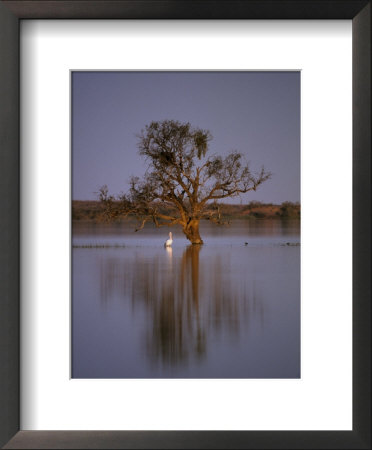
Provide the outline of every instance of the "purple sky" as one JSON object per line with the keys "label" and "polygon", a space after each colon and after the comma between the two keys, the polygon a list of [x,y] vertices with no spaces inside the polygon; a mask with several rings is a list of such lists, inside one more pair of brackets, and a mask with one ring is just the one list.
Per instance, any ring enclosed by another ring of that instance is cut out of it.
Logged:
{"label": "purple sky", "polygon": [[[107,184],[111,193],[116,194],[126,191],[130,177],[134,175],[142,176],[147,166],[138,154],[136,135],[150,122],[168,119],[189,122],[194,126],[209,130],[213,136],[208,153],[225,154],[232,150],[244,153],[253,172],[263,166],[273,173],[272,179],[263,184],[256,192],[246,194],[241,197],[241,202],[258,201],[280,203],[284,201],[300,202],[300,72],[217,72],[72,72],[72,173],[73,187],[72,198],[76,200],[97,199],[96,193],[101,185]],[[239,199],[234,199],[233,203],[240,203]]]}

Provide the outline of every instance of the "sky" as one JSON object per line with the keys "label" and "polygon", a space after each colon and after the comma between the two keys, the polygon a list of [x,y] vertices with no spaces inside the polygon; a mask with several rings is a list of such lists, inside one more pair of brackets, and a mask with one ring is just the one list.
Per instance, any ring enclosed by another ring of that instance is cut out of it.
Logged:
{"label": "sky", "polygon": [[263,166],[272,173],[272,178],[259,187],[256,192],[249,192],[228,202],[245,204],[254,201],[279,204],[285,201],[300,202],[300,72],[279,72],[275,71],[259,72],[248,71],[180,72],[78,72],[72,73],[72,199],[77,200],[96,200],[99,187],[107,185],[111,194],[118,194],[127,190],[131,176],[142,176],[148,166],[138,152],[137,144],[140,131],[153,121],[172,120],[191,123],[194,127],[209,130],[213,137],[207,153],[225,155],[234,149],[243,153],[253,172],[257,171]]}

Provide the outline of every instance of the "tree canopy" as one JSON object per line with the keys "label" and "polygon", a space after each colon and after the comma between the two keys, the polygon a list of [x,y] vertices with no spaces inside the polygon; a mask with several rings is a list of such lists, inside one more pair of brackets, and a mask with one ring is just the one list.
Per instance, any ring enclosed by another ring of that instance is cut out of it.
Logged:
{"label": "tree canopy", "polygon": [[140,224],[136,231],[142,228],[150,220],[158,227],[165,226],[180,225],[186,237],[194,244],[203,244],[199,231],[199,220],[206,219],[221,224],[222,220],[218,200],[235,197],[253,190],[270,178],[271,174],[262,167],[258,173],[253,173],[240,152],[232,151],[227,156],[207,155],[212,136],[208,130],[192,127],[190,123],[181,123],[172,119],[159,122],[152,122],[138,135],[138,144],[139,154],[145,158],[149,166],[143,178],[131,177],[129,191],[118,196],[109,195],[107,186],[103,186],[99,191],[100,199],[104,204],[107,216],[111,218],[134,216],[138,219]]}

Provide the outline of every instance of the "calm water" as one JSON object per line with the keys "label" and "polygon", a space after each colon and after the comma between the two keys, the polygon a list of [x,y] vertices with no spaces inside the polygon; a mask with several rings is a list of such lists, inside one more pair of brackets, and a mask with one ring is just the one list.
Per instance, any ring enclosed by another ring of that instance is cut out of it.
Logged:
{"label": "calm water", "polygon": [[80,378],[300,378],[300,222],[258,221],[235,221],[229,228],[203,224],[200,231],[205,243],[201,246],[189,246],[181,231],[172,228],[174,242],[171,250],[163,247],[169,230],[148,228],[134,234],[131,225],[74,225],[73,232],[72,353],[72,377]]}

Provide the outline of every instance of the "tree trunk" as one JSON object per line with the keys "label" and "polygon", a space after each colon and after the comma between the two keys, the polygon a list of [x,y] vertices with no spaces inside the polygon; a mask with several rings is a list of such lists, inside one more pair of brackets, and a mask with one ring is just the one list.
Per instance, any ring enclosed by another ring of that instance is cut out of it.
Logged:
{"label": "tree trunk", "polygon": [[192,219],[183,229],[183,231],[189,241],[193,244],[199,245],[203,244],[203,241],[199,233],[199,225],[200,219]]}

